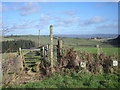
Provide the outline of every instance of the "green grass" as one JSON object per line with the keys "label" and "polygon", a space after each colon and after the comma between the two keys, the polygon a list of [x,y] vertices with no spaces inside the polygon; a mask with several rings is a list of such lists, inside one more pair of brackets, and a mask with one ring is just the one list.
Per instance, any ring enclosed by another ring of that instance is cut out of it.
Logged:
{"label": "green grass", "polygon": [[[102,53],[106,53],[108,55],[113,55],[115,53],[117,55],[118,55],[118,51],[120,48],[103,48],[100,50],[104,52]],[[88,47],[84,48],[85,47],[81,48],[74,48],[74,50],[78,51],[82,50],[80,51],[85,51],[91,53],[97,53],[97,48],[94,48],[90,47],[92,48]]]}
{"label": "green grass", "polygon": [[[107,43],[103,43],[103,42],[91,39],[87,39],[75,38],[71,38],[63,37],[60,39],[62,39],[64,43],[62,44],[66,47],[81,47],[81,45],[97,45],[98,44],[102,47],[113,47],[113,46]],[[38,36],[23,35],[23,36],[14,37],[10,37],[6,38],[4,36],[3,41],[6,40],[17,40],[21,39],[26,40],[31,40],[37,43],[37,45],[39,41],[38,40]],[[40,44],[42,45],[50,43],[50,39],[49,36],[40,36]],[[54,44],[57,45],[57,39],[54,38]]]}
{"label": "green grass", "polygon": [[[20,85],[11,86],[11,88],[118,88],[118,82],[119,84],[118,79],[120,80],[120,76],[119,76],[115,74],[106,74],[96,75],[85,73],[74,73],[71,75],[67,75],[63,76],[59,74],[54,74],[44,80],[40,82],[36,82],[32,83],[31,82],[26,84]],[[74,38],[62,38],[63,42],[64,40],[63,46],[69,48],[74,48],[74,50],[81,51],[79,50],[84,51],[91,53],[96,53],[97,51],[97,49],[93,47],[86,47],[83,45],[95,45],[99,44],[102,48],[103,52],[107,54],[108,55],[112,55],[114,53],[118,53],[118,48],[116,48],[111,45],[107,43],[104,43],[99,41],[86,39]],[[3,40],[16,40],[20,39],[36,41],[34,42],[38,43],[38,37],[36,36],[22,36],[20,37],[15,37],[3,38]],[[40,44],[42,45],[50,43],[50,40],[48,36],[40,36]],[[3,54],[3,57],[7,59],[10,57],[14,57],[8,53],[4,53],[6,54]],[[54,45],[57,45],[57,39],[54,39]],[[24,54],[28,53],[27,49],[26,52],[24,49],[23,54]],[[84,46],[81,46],[82,45]],[[26,57],[27,59],[27,56]]]}
{"label": "green grass", "polygon": [[[113,46],[108,43],[106,43],[99,41],[91,39],[87,39],[75,38],[66,38],[64,37],[62,38],[63,42],[63,47],[68,48],[73,48],[78,51],[80,50],[85,51],[87,51],[91,53],[96,53],[97,51],[95,47],[87,47],[83,45],[92,45],[94,46],[99,44],[102,49],[102,51],[108,55],[112,55],[114,52],[117,56],[117,53],[119,56],[118,52],[118,48],[117,48]],[[17,40],[22,39],[27,40],[31,40],[37,43],[38,45],[38,36],[23,35],[23,36],[14,37],[10,37],[6,38],[4,36],[3,41],[6,40]],[[50,39],[49,36],[40,36],[40,44],[43,45],[50,43]],[[57,45],[57,39],[54,39],[54,45]],[[23,54],[26,54],[29,50],[25,51],[23,51]],[[7,56],[2,56],[5,57],[9,57]]]}
{"label": "green grass", "polygon": [[86,73],[74,73],[70,75],[61,76],[63,75],[58,74],[54,74],[51,76],[40,82],[28,83],[24,85],[17,85],[10,87],[13,88],[116,88],[120,87],[118,84],[119,84],[118,79],[120,79],[120,77],[118,75],[114,74],[101,74],[95,75],[88,73],[90,74]]}

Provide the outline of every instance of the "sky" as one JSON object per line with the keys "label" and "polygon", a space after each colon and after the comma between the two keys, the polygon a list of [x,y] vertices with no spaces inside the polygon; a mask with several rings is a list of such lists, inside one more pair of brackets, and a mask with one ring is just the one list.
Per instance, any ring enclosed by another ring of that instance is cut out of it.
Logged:
{"label": "sky", "polygon": [[43,35],[49,35],[49,27],[52,23],[53,27],[53,34],[118,34],[118,3],[116,2],[2,2],[2,23],[3,27],[6,27],[11,31],[5,34],[8,35],[38,35],[38,31],[40,30],[40,34]]}

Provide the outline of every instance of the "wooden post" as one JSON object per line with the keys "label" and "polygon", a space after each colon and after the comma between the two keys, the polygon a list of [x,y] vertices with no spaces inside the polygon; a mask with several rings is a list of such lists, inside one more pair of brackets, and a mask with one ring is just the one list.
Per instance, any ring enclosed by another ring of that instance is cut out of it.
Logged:
{"label": "wooden post", "polygon": [[38,41],[40,47],[40,31],[39,29],[39,32]]}
{"label": "wooden post", "polygon": [[47,56],[47,45],[45,45],[45,52],[44,50],[45,60]]}
{"label": "wooden post", "polygon": [[[47,56],[48,57],[48,53],[49,47],[50,46],[46,45],[46,58]],[[47,59],[48,59],[48,58],[47,58]]]}
{"label": "wooden post", "polygon": [[48,44],[47,48],[48,46],[47,57],[47,58],[50,64],[51,59],[50,61],[50,44]]}
{"label": "wooden post", "polygon": [[44,55],[45,49],[43,45],[42,50],[42,54],[44,58]]}
{"label": "wooden post", "polygon": [[100,48],[99,45],[96,45],[97,49],[97,53],[99,56],[100,52]]}
{"label": "wooden post", "polygon": [[51,69],[51,73],[53,73],[53,27],[54,26],[50,25],[50,42],[51,40],[50,45],[50,57]]}
{"label": "wooden post", "polygon": [[47,52],[49,48],[49,45],[47,45],[46,48]]}
{"label": "wooden post", "polygon": [[22,55],[22,51],[20,47],[19,50],[19,55]]}
{"label": "wooden post", "polygon": [[48,50],[50,50],[50,44],[48,44]]}
{"label": "wooden post", "polygon": [[39,66],[40,68],[40,62],[39,62],[37,63],[36,64],[36,72],[39,72],[40,70]]}
{"label": "wooden post", "polygon": [[45,58],[47,55],[47,49],[45,49]]}
{"label": "wooden post", "polygon": [[62,40],[58,40],[58,44],[57,51],[57,57],[58,65],[60,66],[61,59],[62,53]]}
{"label": "wooden post", "polygon": [[58,40],[58,48],[61,49],[62,49],[63,44],[62,46],[62,40]]}
{"label": "wooden post", "polygon": [[62,53],[62,40],[58,40],[58,57],[59,59]]}

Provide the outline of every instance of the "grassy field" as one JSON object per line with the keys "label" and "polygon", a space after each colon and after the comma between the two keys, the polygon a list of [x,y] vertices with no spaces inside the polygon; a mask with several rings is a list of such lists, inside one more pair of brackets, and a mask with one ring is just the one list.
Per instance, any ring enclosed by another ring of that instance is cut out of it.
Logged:
{"label": "grassy field", "polygon": [[[113,55],[115,52],[115,55],[118,55],[119,48],[114,48],[116,47],[112,48],[104,48],[100,49],[100,51],[108,55]],[[81,51],[85,51],[91,53],[97,53],[97,48],[91,48],[93,47],[89,48],[91,47],[83,48],[85,47],[81,48],[74,48],[74,50],[79,51],[80,50]]]}
{"label": "grassy field", "polygon": [[[19,85],[11,86],[11,88],[118,88],[120,85],[118,85],[119,83],[120,78],[119,75],[113,74],[100,74],[82,73],[74,73],[70,75],[66,75],[54,74],[49,77],[48,77],[44,80],[40,82],[34,82],[30,83],[32,82],[23,85]],[[72,48],[77,51],[85,51],[91,53],[97,53],[97,48],[95,46],[99,44],[102,49],[100,50],[102,51],[108,55],[113,55],[115,52],[115,55],[118,55],[118,52],[119,48],[115,47],[108,43],[102,41],[92,40],[94,39],[89,39],[71,38],[60,38],[63,40],[63,44],[64,48]],[[11,40],[17,40],[22,39],[27,40],[31,40],[37,43],[38,45],[38,36],[22,36],[18,37],[13,37],[3,38],[2,41]],[[42,45],[50,43],[50,40],[48,36],[40,36],[40,44]],[[15,53],[5,53],[2,55],[3,59],[6,59],[13,58]],[[54,38],[54,45],[57,45],[57,40],[58,39]],[[28,52],[24,50],[23,53],[24,54]]]}
{"label": "grassy field", "polygon": [[24,85],[17,85],[10,87],[13,88],[119,88],[120,86],[118,80],[119,79],[120,79],[119,75],[113,74],[103,74],[95,75],[88,73],[74,73],[70,75],[65,75],[63,76],[59,74],[54,74],[42,81],[43,82],[28,83]]}
{"label": "grassy field", "polygon": [[[115,54],[119,59],[120,57],[119,53],[120,49],[120,48],[114,48],[116,47],[112,48],[102,48],[103,53],[105,53],[105,54],[110,56],[111,55]],[[79,55],[79,51],[86,51],[84,52],[95,53],[93,54],[97,53],[97,48],[93,48],[87,47],[88,48],[82,47],[80,48],[74,48],[74,49],[76,52],[77,50]],[[3,54],[2,55],[2,59],[6,60],[12,58],[16,56],[16,53],[5,53]],[[28,52],[30,51],[28,50],[23,50],[23,55],[24,55]]]}
{"label": "grassy field", "polygon": [[[59,38],[63,40],[63,46],[66,48],[74,48],[74,50],[79,51],[79,50],[84,51],[86,51],[90,53],[96,53],[97,51],[96,47],[95,46],[99,44],[102,49],[101,51],[104,51],[102,52],[108,54],[106,55],[111,55],[115,53],[116,55],[120,55],[118,53],[118,48],[117,48],[106,42],[102,41],[91,39],[87,39],[75,38],[71,38],[61,37],[63,38]],[[17,40],[21,39],[26,40],[30,40],[34,41],[38,46],[38,36],[28,35],[29,36],[24,36],[10,37],[3,37],[2,41],[11,40]],[[50,43],[50,41],[49,36],[40,36],[40,44],[43,45]],[[55,38],[54,39],[54,45],[57,45],[57,40],[59,39]],[[6,54],[5,55],[4,53],[3,58],[5,57],[5,58],[9,56]],[[5,56],[6,55],[8,56]]]}
{"label": "grassy field", "polygon": [[[98,44],[102,47],[114,47],[108,43],[107,43],[100,41],[92,39],[88,39],[74,38],[70,38],[62,37],[58,39],[62,39],[63,41],[63,45],[67,47],[82,47],[80,46],[84,47],[86,45],[90,45],[94,46]],[[38,36],[19,36],[15,37],[5,37],[2,39],[3,41],[6,40],[17,40],[21,39],[26,40],[31,40],[37,43],[38,45]],[[40,44],[42,45],[50,43],[50,39],[49,36],[40,36]],[[54,37],[54,43],[56,46],[58,38]]]}

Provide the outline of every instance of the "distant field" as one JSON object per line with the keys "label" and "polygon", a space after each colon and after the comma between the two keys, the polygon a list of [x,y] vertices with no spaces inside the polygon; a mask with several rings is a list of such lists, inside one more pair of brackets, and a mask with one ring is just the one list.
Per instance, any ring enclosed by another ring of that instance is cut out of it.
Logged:
{"label": "distant field", "polygon": [[[96,53],[97,51],[96,47],[94,46],[99,45],[101,45],[99,46],[103,49],[101,50],[108,55],[112,55],[114,52],[117,56],[118,54],[118,48],[115,47],[110,44],[105,42],[107,39],[104,39],[103,41],[91,39],[87,39],[75,38],[70,38],[64,37],[60,38],[58,37],[54,37],[54,45],[58,45],[57,44],[58,39],[62,39],[63,41],[63,47],[68,48],[74,48],[74,50],[80,51],[78,50],[87,51],[90,53]],[[23,35],[25,36],[19,36],[5,37],[1,40],[3,41],[10,40],[17,40],[21,39],[26,40],[30,40],[34,41],[38,46],[38,36],[29,35],[27,36]],[[40,45],[44,45],[50,43],[50,39],[49,36],[40,36]],[[4,57],[9,57],[5,55]]]}
{"label": "distant field", "polygon": [[[3,38],[3,41],[7,39],[10,40],[10,39],[19,40],[19,39],[26,40],[31,40],[37,43],[37,45],[39,41],[38,40],[38,36],[18,36],[14,37],[9,37]],[[49,43],[50,41],[48,36],[40,36],[40,44],[43,45]]]}
{"label": "distant field", "polygon": [[[114,47],[108,43],[97,40],[91,39],[86,39],[76,38],[72,38],[62,37],[60,38],[56,37],[58,38],[54,37],[54,45],[57,45],[57,41],[58,39],[62,39],[63,41],[63,45],[66,47],[79,47],[77,48],[82,47],[86,47],[86,45],[89,46],[94,46],[98,44],[102,47]],[[27,40],[31,40],[37,43],[37,45],[39,41],[38,40],[38,36],[31,36],[33,35],[29,36],[30,35],[26,36],[20,36],[12,37],[14,36],[10,37],[7,37],[2,39],[3,41],[6,40],[16,40],[20,39]],[[40,36],[40,44],[42,45],[50,43],[50,39],[49,36]]]}
{"label": "distant field", "polygon": [[[9,88],[117,88],[119,87],[119,83],[118,79],[120,79],[118,74],[98,74],[84,73],[78,72],[80,73],[74,73],[74,72],[70,75],[61,75],[56,73],[48,77],[44,80],[39,82],[32,82],[21,85],[17,85],[8,87]],[[115,53],[115,55],[118,55],[118,48],[111,45],[111,44],[105,42],[103,42],[107,40],[102,41],[91,39],[72,38],[67,38],[63,37],[65,38],[59,38],[63,40],[63,46],[65,49],[68,48],[72,48],[77,51],[85,51],[91,53],[97,53],[97,50],[96,45],[100,45],[101,49],[102,47],[101,51],[102,51],[108,55],[111,55]],[[3,38],[2,41],[11,40],[17,40],[21,39],[26,40],[31,40],[37,43],[38,45],[38,36],[20,36],[16,37],[11,37]],[[50,43],[50,41],[49,36],[40,36],[40,45],[44,45]],[[7,60],[10,59],[14,58],[16,56],[16,52],[14,53],[6,53],[2,54],[3,59]],[[27,56],[24,57],[27,59],[29,59],[34,56],[32,55],[35,53],[28,53],[29,57]],[[55,36],[54,38],[54,45],[57,45],[58,38],[56,38]],[[28,50],[23,50],[23,55],[24,55],[30,51]],[[37,58],[41,58],[39,56],[33,55]],[[34,61],[37,59],[33,60]]]}
{"label": "distant field", "polygon": [[[118,51],[120,48],[102,48],[101,50],[102,52],[107,54],[108,55],[113,55],[115,52],[115,55],[118,55]],[[79,51],[79,50],[84,51],[91,53],[97,53],[97,48],[92,48],[88,47],[86,48],[82,47],[84,48],[74,48],[74,50]]]}

